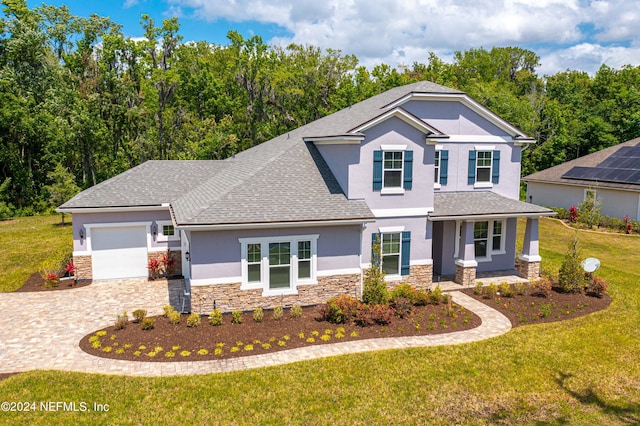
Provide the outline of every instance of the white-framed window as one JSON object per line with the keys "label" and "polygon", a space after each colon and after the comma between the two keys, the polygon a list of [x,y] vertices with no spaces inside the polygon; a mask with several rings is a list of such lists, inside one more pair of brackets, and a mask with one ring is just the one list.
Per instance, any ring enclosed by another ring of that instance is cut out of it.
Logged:
{"label": "white-framed window", "polygon": [[441,151],[436,149],[435,153],[434,166],[434,182],[438,188],[440,185],[440,163]]}
{"label": "white-framed window", "polygon": [[[477,261],[487,261],[491,260],[491,255],[506,254],[505,247],[506,220],[502,219],[479,221],[474,222],[474,237],[475,257]],[[456,237],[454,249],[454,257],[458,257],[460,250],[460,246],[462,238],[462,221],[456,221]]]}
{"label": "white-framed window", "polygon": [[284,236],[245,238],[239,239],[241,246],[242,280],[241,289],[262,289],[264,296],[297,293],[296,287],[300,285],[317,283],[317,243],[318,235],[305,235],[303,236]]}
{"label": "white-framed window", "polygon": [[401,259],[401,232],[396,232],[392,233],[381,233],[381,249],[382,263],[381,267],[387,276],[395,276],[400,275]]}
{"label": "white-framed window", "polygon": [[404,151],[383,151],[383,188],[403,188],[403,165],[404,161],[403,157]]}
{"label": "white-framed window", "polygon": [[176,241],[180,240],[179,232],[175,228],[172,221],[156,221],[157,229],[157,242],[168,241]]}
{"label": "white-framed window", "polygon": [[475,182],[480,183],[492,183],[492,159],[493,151],[477,151],[476,156],[476,177]]}

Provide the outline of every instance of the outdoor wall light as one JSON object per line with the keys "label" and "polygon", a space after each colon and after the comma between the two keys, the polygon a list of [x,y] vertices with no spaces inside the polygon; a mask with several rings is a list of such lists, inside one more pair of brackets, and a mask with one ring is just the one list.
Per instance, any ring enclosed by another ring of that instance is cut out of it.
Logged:
{"label": "outdoor wall light", "polygon": [[185,259],[188,261],[190,261],[190,253],[188,250],[185,254]]}
{"label": "outdoor wall light", "polygon": [[158,232],[158,225],[155,223],[154,223],[151,228],[152,234],[155,236],[153,237],[157,236]]}
{"label": "outdoor wall light", "polygon": [[79,231],[79,236],[81,240],[84,239],[85,235],[84,229],[82,227]]}

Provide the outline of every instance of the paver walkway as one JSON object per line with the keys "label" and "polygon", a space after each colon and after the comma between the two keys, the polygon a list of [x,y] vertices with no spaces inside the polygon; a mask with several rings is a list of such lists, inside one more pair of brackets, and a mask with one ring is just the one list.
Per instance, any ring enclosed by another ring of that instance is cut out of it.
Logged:
{"label": "paver walkway", "polygon": [[106,359],[92,356],[80,350],[78,343],[84,335],[113,324],[117,314],[126,311],[130,313],[136,309],[147,309],[149,316],[162,314],[162,307],[169,302],[170,291],[165,281],[123,280],[108,282],[96,282],[89,286],[65,291],[28,293],[0,293],[0,373],[17,372],[44,369],[138,376],[166,376],[225,372],[283,364],[322,357],[377,350],[456,344],[486,339],[506,333],[511,327],[510,321],[500,313],[464,294],[456,291],[450,293],[454,301],[477,314],[482,320],[481,326],[471,330],[428,336],[375,339],[299,348],[278,352],[225,360],[182,362],[135,362]]}

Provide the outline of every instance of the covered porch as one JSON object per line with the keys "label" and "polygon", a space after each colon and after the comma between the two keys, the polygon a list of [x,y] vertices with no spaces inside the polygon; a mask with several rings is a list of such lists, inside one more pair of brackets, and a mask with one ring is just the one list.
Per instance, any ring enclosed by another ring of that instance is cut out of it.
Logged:
{"label": "covered porch", "polygon": [[[512,199],[490,192],[453,192],[435,194],[434,211],[429,218],[433,227],[434,283],[440,277],[441,281],[448,281],[452,277],[454,283],[464,286],[471,286],[482,276],[489,278],[491,274],[500,272],[503,277],[515,276],[524,280],[536,279],[539,275],[541,258],[538,247],[538,217],[555,215],[550,209]],[[526,218],[523,249],[521,253],[516,253],[516,240],[517,220],[522,217]],[[509,281],[507,278],[499,281]]]}

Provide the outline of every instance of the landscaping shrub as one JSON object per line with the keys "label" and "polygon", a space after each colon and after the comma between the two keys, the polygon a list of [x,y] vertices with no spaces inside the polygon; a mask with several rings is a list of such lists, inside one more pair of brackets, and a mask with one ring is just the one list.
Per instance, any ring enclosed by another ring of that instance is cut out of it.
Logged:
{"label": "landscaping shrub", "polygon": [[117,317],[114,326],[115,329],[118,330],[124,329],[128,324],[128,317],[127,312],[123,312],[122,315],[117,315]]}
{"label": "landscaping shrub", "polygon": [[608,287],[608,282],[598,277],[593,277],[590,282],[587,288],[587,295],[594,296],[600,298],[605,294]]}
{"label": "landscaping shrub", "polygon": [[582,291],[584,289],[585,285],[584,273],[581,264],[579,254],[578,241],[577,236],[574,235],[559,271],[559,286],[563,292],[570,293],[574,293]]}
{"label": "landscaping shrub", "polygon": [[407,317],[411,313],[413,308],[413,304],[410,299],[403,297],[399,297],[391,302],[391,306],[396,314],[399,318],[403,318]]}
{"label": "landscaping shrub", "polygon": [[257,308],[255,308],[253,312],[253,317],[254,321],[259,323],[262,322],[262,321],[264,317],[263,309],[259,307]]}
{"label": "landscaping shrub", "polygon": [[442,302],[442,291],[439,285],[437,285],[433,291],[429,294],[429,299],[430,304],[437,305]]}
{"label": "landscaping shrub", "polygon": [[300,318],[302,315],[302,307],[298,305],[293,305],[290,310],[290,316],[293,318]]}
{"label": "landscaping shrub", "polygon": [[474,290],[474,294],[479,296],[480,295],[482,294],[483,290],[483,282],[481,281],[477,281]]}
{"label": "landscaping shrub", "polygon": [[346,322],[351,321],[356,315],[362,304],[357,298],[347,295],[339,295],[328,300],[327,303],[332,306],[334,312],[338,315],[343,316],[343,320],[335,323]]}
{"label": "landscaping shrub", "polygon": [[282,306],[278,306],[274,308],[273,313],[273,319],[277,321],[281,320],[283,316],[283,308]]}
{"label": "landscaping shrub", "polygon": [[391,323],[394,315],[394,310],[387,305],[373,305],[370,309],[371,317],[376,324],[382,325],[386,325]]}
{"label": "landscaping shrub", "polygon": [[222,325],[222,320],[223,318],[222,311],[218,309],[214,309],[210,312],[209,319],[209,324],[213,326],[218,326]]}
{"label": "landscaping shrub", "polygon": [[371,267],[365,273],[363,280],[363,288],[362,299],[364,303],[369,305],[382,304],[386,304],[388,301],[388,292],[385,280],[385,274],[382,270],[381,265],[381,249],[379,237],[376,238],[372,245],[372,252]]}
{"label": "landscaping shrub", "polygon": [[414,303],[417,306],[424,306],[430,303],[430,292],[426,290],[418,290],[416,299]]}
{"label": "landscaping shrub", "polygon": [[498,287],[497,284],[492,282],[486,287],[484,292],[485,296],[484,297],[488,299],[493,299],[496,295],[498,291]]}
{"label": "landscaping shrub", "polygon": [[233,310],[231,314],[232,314],[232,324],[241,324],[243,321],[242,314],[244,313],[240,310]]}
{"label": "landscaping shrub", "polygon": [[515,292],[509,283],[504,281],[500,283],[500,295],[504,297],[510,298],[514,296]]}
{"label": "landscaping shrub", "polygon": [[146,331],[151,330],[154,328],[155,318],[151,318],[147,317],[148,318],[144,318],[141,322],[141,328]]}
{"label": "landscaping shrub", "polygon": [[371,313],[373,306],[379,306],[377,305],[363,305],[358,311],[354,319],[355,324],[365,327],[375,324]]}
{"label": "landscaping shrub", "polygon": [[147,311],[142,309],[133,310],[134,322],[139,323],[146,317],[147,313]]}
{"label": "landscaping shrub", "polygon": [[165,305],[163,308],[163,316],[167,318],[168,318],[169,314],[170,313],[174,311],[174,309],[172,305]]}
{"label": "landscaping shrub", "polygon": [[187,327],[198,327],[201,323],[201,317],[198,313],[193,313],[188,316],[187,321]]}
{"label": "landscaping shrub", "polygon": [[531,296],[542,297],[547,297],[551,294],[553,282],[551,278],[547,275],[543,275],[532,285],[531,292]]}
{"label": "landscaping shrub", "polygon": [[597,226],[600,222],[601,216],[600,211],[602,203],[594,198],[593,196],[587,196],[582,203],[579,204],[578,209],[578,221],[579,221],[591,227]]}
{"label": "landscaping shrub", "polygon": [[400,284],[394,288],[391,292],[389,296],[389,300],[393,302],[394,301],[400,298],[405,298],[409,300],[413,305],[418,297],[418,291],[414,287],[409,284]]}
{"label": "landscaping shrub", "polygon": [[524,282],[518,282],[514,284],[514,289],[516,294],[520,296],[526,296],[528,293],[529,288],[529,284]]}
{"label": "landscaping shrub", "polygon": [[172,324],[176,325],[180,323],[181,316],[180,313],[174,310],[168,314],[168,318],[171,324]]}
{"label": "landscaping shrub", "polygon": [[577,223],[578,219],[578,209],[576,206],[572,206],[569,208],[568,217],[570,222],[573,223]]}

